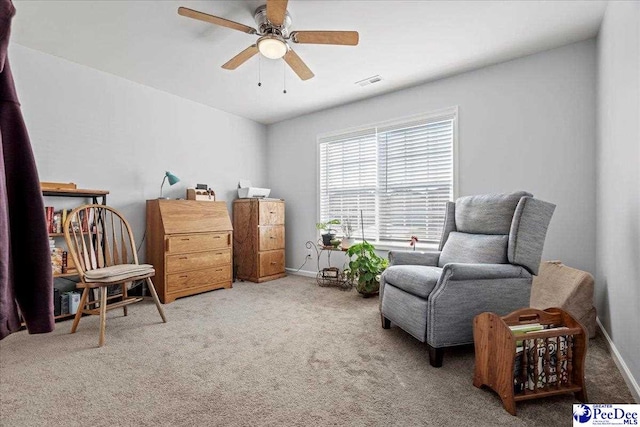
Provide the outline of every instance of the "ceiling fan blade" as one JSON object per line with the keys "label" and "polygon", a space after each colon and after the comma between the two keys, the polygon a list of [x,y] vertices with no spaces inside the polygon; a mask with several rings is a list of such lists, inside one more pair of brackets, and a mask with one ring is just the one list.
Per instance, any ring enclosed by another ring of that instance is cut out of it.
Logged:
{"label": "ceiling fan blade", "polygon": [[283,24],[286,14],[288,0],[267,0],[266,6],[267,18],[271,23],[277,26],[281,26]]}
{"label": "ceiling fan blade", "polygon": [[283,58],[285,61],[299,77],[302,80],[307,80],[315,76],[313,73],[301,59],[293,50],[289,49],[289,51],[285,54]]}
{"label": "ceiling fan blade", "polygon": [[252,45],[241,52],[226,63],[221,67],[229,70],[234,70],[256,54],[258,53],[258,49],[256,45]]}
{"label": "ceiling fan blade", "polygon": [[295,31],[291,33],[291,38],[295,43],[318,44],[347,45],[357,45],[359,41],[359,35],[357,31]]}
{"label": "ceiling fan blade", "polygon": [[256,34],[257,30],[251,27],[232,21],[216,16],[183,7],[178,7],[178,13],[179,15],[195,19],[214,24],[233,29],[244,32],[250,34]]}

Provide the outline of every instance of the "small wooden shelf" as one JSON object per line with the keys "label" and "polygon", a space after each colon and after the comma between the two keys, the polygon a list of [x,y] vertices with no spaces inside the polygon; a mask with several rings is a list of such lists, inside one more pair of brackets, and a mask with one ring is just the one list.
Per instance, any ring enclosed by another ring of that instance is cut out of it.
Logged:
{"label": "small wooden shelf", "polygon": [[41,189],[43,196],[63,197],[82,198],[90,198],[93,204],[98,204],[98,198],[102,198],[101,204],[106,205],[106,201],[109,190],[103,190],[80,189],[74,188],[55,188],[41,185]]}
{"label": "small wooden shelf", "polygon": [[76,271],[77,272],[63,273],[54,273],[53,276],[55,278],[60,278],[69,277],[78,276],[78,272]]}
{"label": "small wooden shelf", "polygon": [[[530,308],[523,308],[503,317],[490,313],[482,313],[474,318],[475,367],[473,385],[479,388],[485,385],[494,390],[501,398],[504,407],[511,415],[516,415],[515,402],[569,393],[574,393],[578,400],[586,403],[587,397],[584,375],[586,352],[586,331],[582,325],[568,313],[559,308],[550,308],[543,311]],[[537,323],[554,328],[518,334],[513,333],[509,326],[532,324]],[[524,348],[521,355],[516,356],[517,342],[524,342]],[[519,365],[514,373],[517,356]]]}
{"label": "small wooden shelf", "polygon": [[54,320],[61,320],[65,319],[72,318],[76,315],[74,314],[60,314],[62,315],[58,315],[54,316]]}
{"label": "small wooden shelf", "polygon": [[[106,190],[77,189],[75,184],[71,183],[40,182],[42,195],[50,197],[59,197],[82,198],[91,200],[91,203],[98,204],[101,198],[101,205],[106,205],[107,200],[107,196],[110,192]],[[78,270],[65,273],[53,273],[53,279],[78,277]],[[54,316],[54,320],[62,320],[72,318],[75,316],[68,313]],[[64,238],[64,233],[49,233],[49,238],[57,238],[60,244],[60,238]],[[60,245],[64,250],[65,244],[63,240]],[[77,201],[83,204],[87,201]],[[70,268],[74,266],[70,262]]]}
{"label": "small wooden shelf", "polygon": [[62,189],[42,188],[42,194],[45,196],[55,196],[78,197],[92,197],[96,196],[99,197],[108,195],[110,191],[104,190],[76,189]]}

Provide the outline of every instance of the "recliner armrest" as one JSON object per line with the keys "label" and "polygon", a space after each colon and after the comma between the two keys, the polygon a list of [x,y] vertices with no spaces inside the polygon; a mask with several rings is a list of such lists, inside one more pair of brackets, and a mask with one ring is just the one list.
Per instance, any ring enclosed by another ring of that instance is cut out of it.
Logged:
{"label": "recliner armrest", "polygon": [[427,328],[426,341],[435,348],[473,343],[473,318],[478,314],[487,311],[505,315],[517,309],[528,306],[531,289],[532,275],[523,267],[506,264],[473,264],[449,263],[444,266],[440,279],[429,296],[427,303]]}
{"label": "recliner armrest", "polygon": [[443,267],[442,278],[446,277],[450,280],[454,281],[467,280],[484,280],[510,278],[530,278],[531,274],[524,268],[520,266],[509,264],[478,264],[456,263],[448,263]]}
{"label": "recliner armrest", "polygon": [[389,251],[389,265],[413,265],[436,266],[437,267],[441,251]]}

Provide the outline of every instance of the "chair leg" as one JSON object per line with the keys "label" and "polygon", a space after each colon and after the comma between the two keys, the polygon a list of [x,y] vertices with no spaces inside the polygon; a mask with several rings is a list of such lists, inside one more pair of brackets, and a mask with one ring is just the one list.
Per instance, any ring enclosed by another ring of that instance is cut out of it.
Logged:
{"label": "chair leg", "polygon": [[385,329],[390,329],[391,325],[391,324],[390,320],[385,317],[381,313],[381,318],[382,328]]}
{"label": "chair leg", "polygon": [[105,341],[106,319],[107,297],[107,288],[108,287],[104,286],[100,288],[101,293],[100,308],[100,330],[99,343],[99,347],[103,346]]}
{"label": "chair leg", "polygon": [[86,302],[88,295],[89,290],[86,286],[83,290],[79,304],[78,309],[75,315],[74,319],[70,333],[75,333],[77,329],[80,319],[82,316],[84,308],[85,308]]}
{"label": "chair leg", "polygon": [[[126,282],[121,284],[122,288],[122,299],[123,301],[127,299],[128,295],[127,293],[128,291],[128,282]],[[124,316],[127,316],[128,314],[128,308],[125,304],[125,306],[123,306],[123,310]]]}
{"label": "chair leg", "polygon": [[161,317],[164,323],[168,322],[167,321],[165,316],[164,311],[158,297],[157,293],[153,284],[153,283],[150,278],[147,278],[146,280],[149,290],[151,293],[156,306]]}
{"label": "chair leg", "polygon": [[437,348],[430,346],[432,345],[427,344],[428,346],[429,354],[429,358],[431,366],[436,367],[442,367],[443,361],[444,348]]}

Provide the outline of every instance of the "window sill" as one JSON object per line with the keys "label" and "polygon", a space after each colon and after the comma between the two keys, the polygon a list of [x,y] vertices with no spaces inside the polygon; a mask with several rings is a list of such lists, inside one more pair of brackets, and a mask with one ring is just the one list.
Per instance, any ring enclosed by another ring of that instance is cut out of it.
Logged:
{"label": "window sill", "polygon": [[[413,247],[410,246],[408,242],[406,243],[379,243],[370,241],[369,243],[373,244],[376,250],[381,251],[389,251],[393,250],[404,251],[413,251]],[[424,244],[419,243],[416,247],[416,252],[423,251],[437,251],[439,245],[434,243]],[[354,244],[363,242],[360,240],[355,240]]]}

